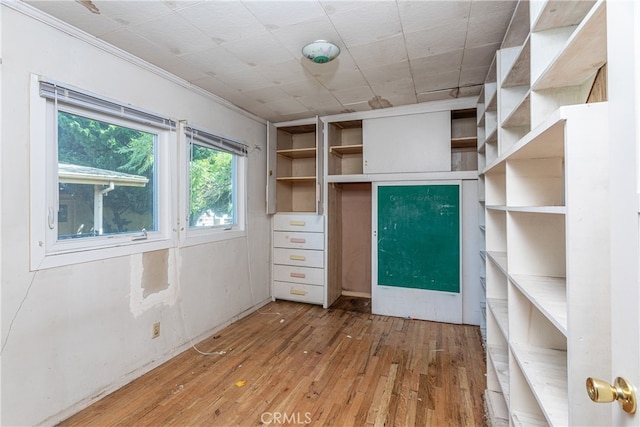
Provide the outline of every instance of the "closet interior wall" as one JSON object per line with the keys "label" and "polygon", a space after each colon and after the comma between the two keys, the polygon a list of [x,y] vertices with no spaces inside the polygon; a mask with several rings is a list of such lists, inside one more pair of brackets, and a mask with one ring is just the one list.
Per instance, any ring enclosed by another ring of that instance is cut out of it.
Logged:
{"label": "closet interior wall", "polygon": [[328,290],[338,295],[346,295],[366,297],[371,297],[371,233],[372,227],[371,218],[371,183],[333,183],[329,185],[328,204],[328,236],[329,246],[333,249],[329,251],[328,264]]}

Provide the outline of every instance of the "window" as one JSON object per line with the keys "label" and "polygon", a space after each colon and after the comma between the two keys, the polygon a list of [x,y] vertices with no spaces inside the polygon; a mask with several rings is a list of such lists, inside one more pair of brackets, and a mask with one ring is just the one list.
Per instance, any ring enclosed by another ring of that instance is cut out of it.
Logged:
{"label": "window", "polygon": [[210,236],[233,230],[244,230],[244,163],[246,159],[246,148],[243,144],[235,142],[189,126],[185,126],[184,131],[187,142],[188,159],[186,175],[189,186],[188,190],[187,211],[185,216],[188,220],[188,236]]}
{"label": "window", "polygon": [[32,243],[31,269],[43,268],[174,246],[171,228],[171,187],[170,183],[169,144],[176,124],[171,120],[75,89],[48,82],[40,81],[34,76],[32,87],[31,219]]}
{"label": "window", "polygon": [[57,239],[88,238],[125,233],[139,233],[157,230],[157,211],[155,181],[157,134],[127,127],[58,110],[57,152],[58,158],[58,194]]}
{"label": "window", "polygon": [[235,165],[234,155],[216,149],[191,143],[190,148],[191,155],[189,164],[190,182],[189,228],[197,227],[218,226],[228,227],[237,224],[235,210],[233,185]]}

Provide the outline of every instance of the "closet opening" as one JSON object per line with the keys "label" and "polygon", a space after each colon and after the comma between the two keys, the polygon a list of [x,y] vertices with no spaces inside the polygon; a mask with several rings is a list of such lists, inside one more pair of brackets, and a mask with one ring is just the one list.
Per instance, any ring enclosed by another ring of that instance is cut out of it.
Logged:
{"label": "closet opening", "polygon": [[327,273],[328,301],[329,305],[342,296],[371,298],[371,259],[372,203],[371,182],[358,182],[354,183],[329,183],[328,196],[327,228],[328,236],[328,264]]}

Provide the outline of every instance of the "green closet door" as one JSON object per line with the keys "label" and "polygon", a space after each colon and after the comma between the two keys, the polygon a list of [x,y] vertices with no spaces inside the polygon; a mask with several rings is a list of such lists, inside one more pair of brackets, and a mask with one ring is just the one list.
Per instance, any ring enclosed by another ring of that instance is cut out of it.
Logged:
{"label": "green closet door", "polygon": [[386,185],[378,187],[378,250],[378,285],[460,293],[460,185]]}

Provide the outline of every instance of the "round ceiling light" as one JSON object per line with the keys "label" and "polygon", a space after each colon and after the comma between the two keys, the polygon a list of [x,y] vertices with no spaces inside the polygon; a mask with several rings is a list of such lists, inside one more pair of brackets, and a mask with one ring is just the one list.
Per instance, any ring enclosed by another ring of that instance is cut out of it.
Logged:
{"label": "round ceiling light", "polygon": [[323,40],[318,40],[303,46],[302,51],[304,56],[315,63],[326,63],[336,58],[340,53],[340,48],[336,45],[330,42]]}

